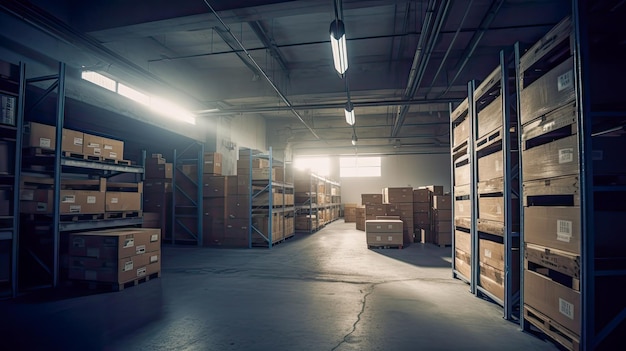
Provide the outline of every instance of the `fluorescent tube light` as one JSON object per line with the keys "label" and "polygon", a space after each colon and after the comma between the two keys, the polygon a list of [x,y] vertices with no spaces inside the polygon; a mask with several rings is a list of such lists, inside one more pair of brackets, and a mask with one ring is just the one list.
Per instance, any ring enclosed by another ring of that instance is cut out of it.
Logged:
{"label": "fluorescent tube light", "polygon": [[335,20],[331,23],[330,30],[330,38],[335,69],[339,74],[343,75],[348,67],[347,49],[346,45],[345,28],[343,22],[340,20]]}
{"label": "fluorescent tube light", "polygon": [[346,122],[350,125],[354,125],[355,123],[355,118],[354,107],[352,103],[351,102],[347,102],[346,105],[344,112],[345,114]]}

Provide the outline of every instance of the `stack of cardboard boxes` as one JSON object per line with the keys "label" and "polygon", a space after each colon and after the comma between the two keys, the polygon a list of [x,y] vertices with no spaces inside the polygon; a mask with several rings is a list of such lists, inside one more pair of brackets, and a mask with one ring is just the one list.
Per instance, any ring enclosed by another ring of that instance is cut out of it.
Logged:
{"label": "stack of cardboard boxes", "polygon": [[406,240],[403,227],[403,221],[396,219],[381,219],[377,220],[367,220],[365,224],[366,240],[368,248],[377,247],[397,247],[402,248]]}
{"label": "stack of cardboard boxes", "polygon": [[148,277],[160,276],[161,266],[161,241],[159,229],[140,228],[125,228],[77,233],[71,234],[69,240],[69,279],[103,283],[110,283],[115,287],[122,289],[124,284]]}
{"label": "stack of cardboard boxes", "polygon": [[383,189],[383,203],[387,204],[386,214],[390,216],[398,216],[403,223],[404,242],[404,246],[409,246],[414,240],[413,195],[413,187],[390,187]]}
{"label": "stack of cardboard boxes", "polygon": [[347,203],[345,204],[344,205],[344,221],[347,223],[352,223],[356,222],[356,212],[357,204],[353,203]]}
{"label": "stack of cardboard boxes", "polygon": [[419,188],[413,190],[413,219],[415,227],[415,242],[419,242],[426,243],[431,242],[431,228],[432,206],[432,191],[427,188]]}
{"label": "stack of cardboard boxes", "polygon": [[166,161],[161,154],[152,154],[151,157],[146,159],[143,204],[144,216],[143,227],[150,228],[161,228],[164,238],[170,237],[170,224],[172,200],[172,186],[173,164]]}
{"label": "stack of cardboard boxes", "polygon": [[366,210],[364,205],[357,205],[355,212],[356,229],[361,231],[365,231],[366,211],[364,210]]}
{"label": "stack of cardboard boxes", "polygon": [[433,243],[439,246],[448,246],[452,244],[451,201],[451,195],[433,195],[433,224],[434,222],[433,231]]}

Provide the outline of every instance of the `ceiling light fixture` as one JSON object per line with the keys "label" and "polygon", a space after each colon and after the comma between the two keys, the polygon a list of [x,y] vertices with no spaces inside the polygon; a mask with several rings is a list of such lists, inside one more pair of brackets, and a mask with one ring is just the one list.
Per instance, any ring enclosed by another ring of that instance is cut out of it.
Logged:
{"label": "ceiling light fixture", "polygon": [[346,44],[345,28],[343,22],[339,19],[335,19],[330,26],[330,38],[335,69],[341,76],[345,73],[348,67],[347,49]]}
{"label": "ceiling light fixture", "polygon": [[352,138],[352,142],[351,140],[353,146],[356,146],[358,140],[356,134],[353,134]]}
{"label": "ceiling light fixture", "polygon": [[346,104],[344,112],[345,114],[346,121],[349,125],[353,126],[355,123],[355,118],[354,107],[353,105],[349,100]]}

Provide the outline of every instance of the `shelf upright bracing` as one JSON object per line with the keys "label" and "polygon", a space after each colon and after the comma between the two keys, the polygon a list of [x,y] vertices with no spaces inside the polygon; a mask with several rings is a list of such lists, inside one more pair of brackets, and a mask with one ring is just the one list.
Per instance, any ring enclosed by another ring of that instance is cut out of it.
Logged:
{"label": "shelf upright bracing", "polygon": [[535,327],[569,350],[614,350],[623,346],[623,336],[626,331],[626,302],[620,288],[626,284],[626,238],[622,232],[626,207],[626,165],[623,161],[623,151],[626,146],[626,107],[623,85],[626,79],[623,23],[626,19],[626,6],[612,2],[572,1],[572,15],[563,20],[526,51],[517,50],[517,65],[519,120],[522,130],[520,142],[523,195],[522,230],[524,266],[522,287],[523,329]]}
{"label": "shelf upright bracing", "polygon": [[17,273],[18,265],[19,219],[19,191],[21,168],[21,143],[23,123],[25,84],[25,65],[21,62],[19,66],[13,64],[0,62],[0,66],[7,69],[0,81],[0,135],[0,185],[0,268],[0,298],[9,297],[16,297],[18,289],[18,277]]}
{"label": "shelf upright bracing", "polygon": [[473,216],[474,212],[473,207],[475,193],[472,189],[471,185],[474,179],[472,153],[473,145],[470,141],[472,133],[472,106],[469,102],[473,100],[474,82],[468,82],[468,97],[458,106],[454,110],[450,105],[451,127],[450,131],[451,139],[451,158],[452,200],[453,238],[452,242],[454,255],[452,263],[453,277],[464,281],[470,285],[470,292],[475,293],[476,280],[474,276],[477,271],[472,263],[473,251],[476,246],[475,242],[475,233]]}
{"label": "shelf upright bracing", "polygon": [[171,244],[187,244],[201,246],[203,245],[203,189],[204,143],[194,142],[181,151],[174,150],[172,185],[172,217]]}
{"label": "shelf upright bracing", "polygon": [[517,122],[514,74],[509,74],[514,68],[513,51],[500,51],[500,64],[474,91],[471,111],[473,111],[472,119],[475,125],[473,141],[474,145],[472,158],[476,169],[472,190],[476,195],[476,223],[475,232],[477,246],[472,252],[472,265],[477,268],[479,278],[476,282],[476,293],[480,296],[485,296],[504,307],[504,318],[510,320],[519,316],[519,278],[520,274],[519,237],[519,199]]}

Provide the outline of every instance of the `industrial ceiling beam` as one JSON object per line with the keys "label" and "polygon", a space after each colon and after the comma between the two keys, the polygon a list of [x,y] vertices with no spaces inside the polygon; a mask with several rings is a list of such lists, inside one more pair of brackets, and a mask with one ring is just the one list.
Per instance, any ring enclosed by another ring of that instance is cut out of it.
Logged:
{"label": "industrial ceiling beam", "polygon": [[275,42],[269,37],[263,27],[259,21],[252,21],[247,23],[255,34],[259,40],[260,40],[270,53],[271,56],[277,61],[281,68],[288,77],[289,75],[289,69],[286,61]]}
{"label": "industrial ceiling beam", "polygon": [[237,50],[235,45],[232,43],[232,39],[228,32],[218,27],[215,27],[214,30],[223,41],[231,48],[231,52],[236,54],[239,58],[252,72],[254,74],[261,77],[261,72],[249,61],[242,50]]}

